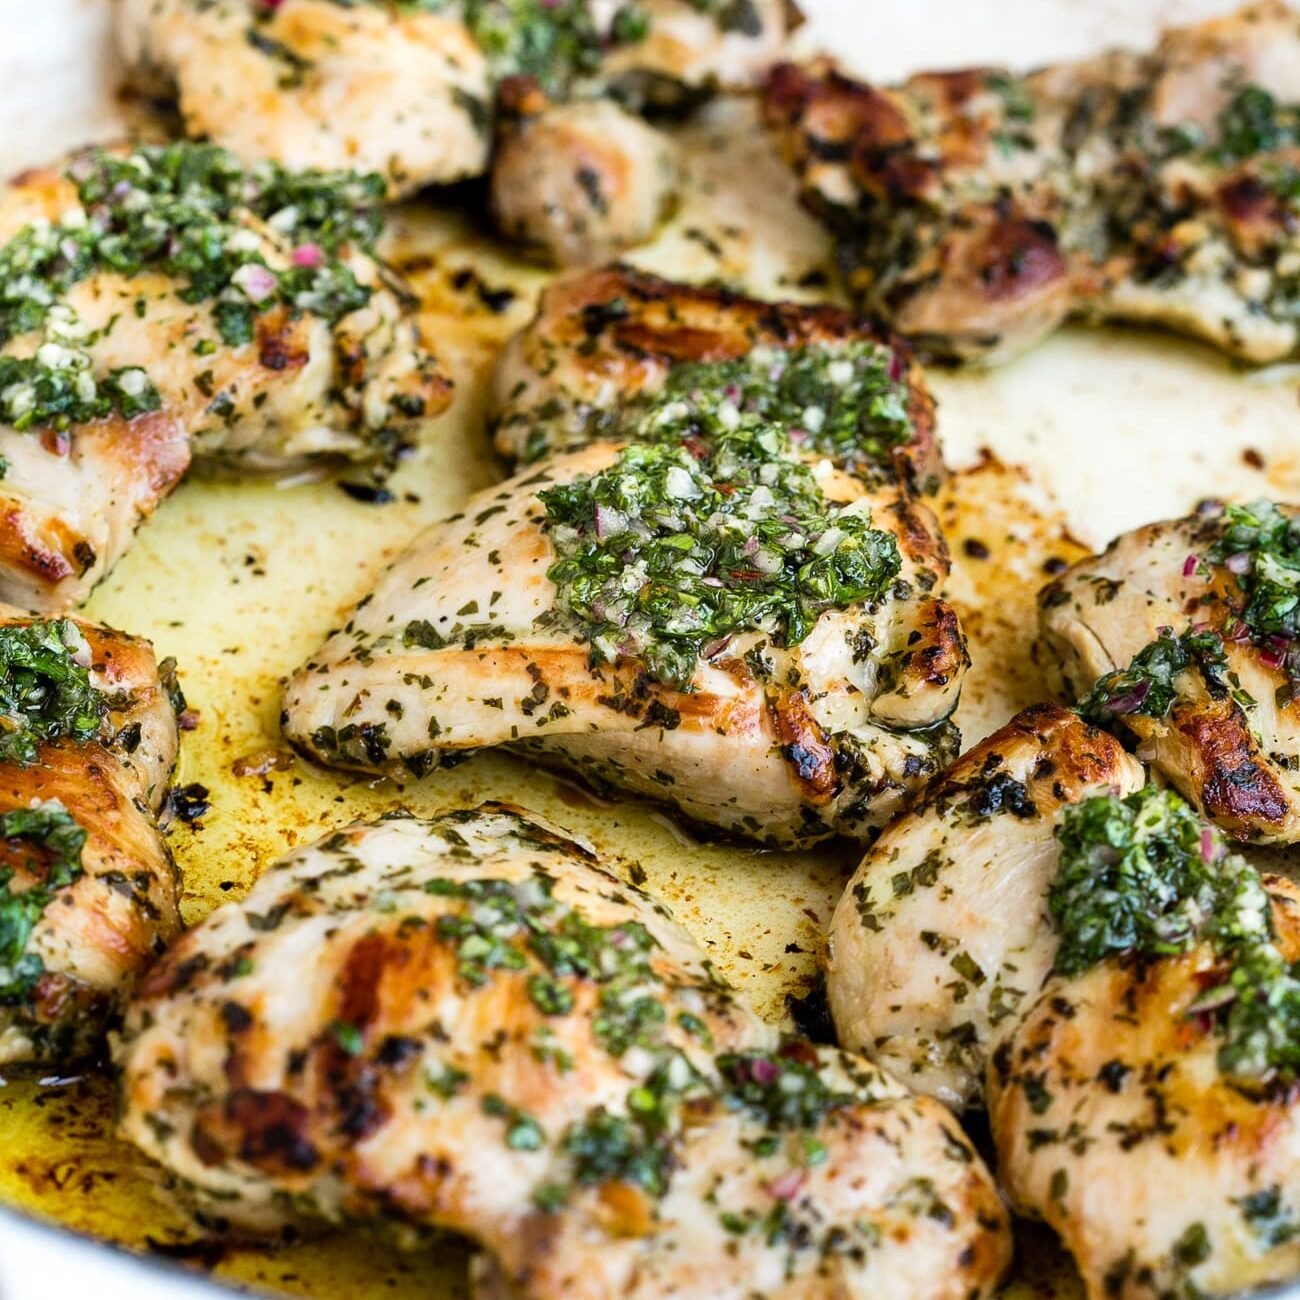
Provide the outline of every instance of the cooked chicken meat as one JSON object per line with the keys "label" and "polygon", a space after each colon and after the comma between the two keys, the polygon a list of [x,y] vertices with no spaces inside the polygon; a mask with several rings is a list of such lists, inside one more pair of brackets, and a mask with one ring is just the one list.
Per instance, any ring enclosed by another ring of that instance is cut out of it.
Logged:
{"label": "cooked chicken meat", "polygon": [[[560,265],[598,261],[651,235],[672,197],[674,173],[665,139],[617,105],[653,107],[691,102],[720,88],[752,88],[777,56],[794,17],[783,0],[640,0],[632,5],[595,0],[458,0],[409,6],[371,0],[118,0],[117,23],[123,55],[138,84],[154,94],[177,99],[188,134],[217,141],[248,163],[268,157],[296,167],[357,168],[382,173],[393,197],[493,170],[493,205],[504,231]],[[531,105],[520,122],[515,79],[532,82]],[[498,108],[508,124],[492,159],[492,120]]]}
{"label": "cooked chicken meat", "polygon": [[[543,292],[536,318],[504,347],[493,374],[489,412],[498,451],[515,461],[532,461],[547,453],[614,436],[638,417],[645,402],[720,376],[812,444],[840,455],[855,474],[869,481],[895,480],[915,493],[933,492],[945,474],[936,428],[934,403],[921,370],[908,353],[862,318],[833,307],[762,301],[721,289],[676,283],[626,266],[611,266],[559,279]],[[774,391],[751,394],[765,373]]]}
{"label": "cooked chicken meat", "polygon": [[1059,706],[1045,705],[1026,710],[967,753],[928,786],[920,800],[887,828],[859,866],[834,913],[828,936],[827,991],[841,1045],[864,1053],[915,1089],[959,1108],[981,1100],[986,1057],[1051,971],[1056,949],[1047,900],[1059,853],[1055,833],[1062,808],[1113,789],[1128,793],[1143,785],[1145,773],[1112,737]]}
{"label": "cooked chicken meat", "polygon": [[1300,354],[1300,325],[1293,299],[1300,254],[1300,14],[1278,0],[1266,0],[1229,16],[1167,34],[1146,56],[1119,51],[1026,75],[990,68],[921,74],[892,89],[857,83],[824,61],[805,68],[783,64],[770,77],[765,101],[768,120],[800,178],[806,203],[834,226],[851,288],[873,311],[934,352],[965,358],[1000,359],[1027,346],[1071,317],[1151,322],[1194,335],[1246,360],[1262,364]]}
{"label": "cooked chicken meat", "polygon": [[483,174],[492,143],[485,125],[490,111],[493,79],[488,58],[458,14],[437,12],[437,6],[298,0],[275,4],[260,0],[116,0],[116,25],[121,53],[137,84],[160,97],[175,98],[188,136],[216,141],[249,165],[270,158],[292,168],[355,169],[382,174],[389,194],[403,194],[431,182],[446,182]]}
{"label": "cooked chicken meat", "polygon": [[1057,970],[995,1053],[988,1075],[989,1105],[1002,1182],[1017,1210],[1044,1218],[1074,1255],[1090,1299],[1147,1300],[1155,1296],[1222,1296],[1293,1277],[1300,1269],[1300,1115],[1295,1087],[1300,986],[1290,964],[1300,959],[1300,892],[1286,879],[1261,877],[1230,854],[1177,797],[1149,789],[1137,798],[1098,800],[1077,810],[1078,822],[1062,835],[1062,885],[1052,901],[1062,933]]}
{"label": "cooked chicken meat", "polygon": [[1300,838],[1300,645],[1294,638],[1300,631],[1300,525],[1292,523],[1293,510],[1262,502],[1145,526],[1118,538],[1103,554],[1080,561],[1040,594],[1041,654],[1068,700],[1086,699],[1084,708],[1097,721],[1123,726],[1141,741],[1140,752],[1208,816],[1235,838],[1262,843],[1291,843]]}
{"label": "cooked chicken meat", "polygon": [[0,1065],[59,1064],[84,1056],[98,1045],[107,1019],[138,976],[179,930],[176,881],[171,861],[154,819],[162,804],[178,749],[177,711],[182,705],[171,664],[158,665],[149,644],[96,625],[69,620],[29,621],[9,607],[0,608]]}
{"label": "cooked chicken meat", "polygon": [[378,229],[378,183],[353,174],[290,173],[268,164],[246,171],[214,147],[183,145],[79,154],[64,168],[26,173],[13,184],[0,204],[0,448],[6,466],[0,488],[0,597],[31,609],[58,611],[79,603],[129,546],[134,530],[175,486],[194,455],[246,470],[284,472],[325,458],[374,459],[390,454],[419,420],[446,407],[450,387],[420,342],[406,302],[368,250]]}
{"label": "cooked chicken meat", "polygon": [[378,1220],[467,1233],[486,1252],[477,1272],[482,1294],[519,1297],[706,1296],[962,1298],[989,1294],[1009,1256],[1006,1217],[991,1179],[953,1120],[931,1100],[915,1098],[860,1057],[786,1038],[758,1020],[661,906],[602,868],[585,847],[512,810],[491,806],[421,821],[402,816],[347,829],[295,853],[265,874],[242,903],[221,908],[179,942],[152,972],[128,1015],[122,1046],[124,1132],[240,1232],[265,1233],[291,1219]]}
{"label": "cooked chicken meat", "polygon": [[[967,660],[955,614],[938,594],[948,563],[932,516],[899,478],[914,456],[936,461],[928,400],[893,353],[842,316],[687,290],[617,271],[594,277],[607,290],[622,285],[629,297],[592,301],[579,284],[550,292],[541,320],[512,350],[498,375],[524,412],[540,408],[538,422],[503,411],[498,437],[526,454],[595,437],[478,495],[415,541],[321,651],[291,679],[285,699],[285,732],[295,745],[321,761],[376,771],[417,772],[485,746],[510,745],[574,767],[594,780],[666,800],[696,820],[765,842],[789,846],[877,828],[955,751],[952,713]],[[569,293],[581,300],[594,346],[585,354],[569,342],[570,316],[561,311],[553,334],[544,324]],[[714,334],[667,330],[662,315],[678,301],[688,317],[716,303]],[[669,368],[652,351],[658,338],[702,360]],[[649,345],[635,361],[621,350],[641,312]],[[620,403],[617,362],[634,373]],[[787,348],[755,346],[763,337],[777,337]],[[603,371],[607,387],[597,392],[588,378]]]}
{"label": "cooked chicken meat", "polygon": [[549,263],[563,267],[603,261],[650,238],[676,199],[677,168],[668,137],[610,99],[586,99],[553,105],[535,85],[506,86],[491,181],[491,204],[499,229]]}

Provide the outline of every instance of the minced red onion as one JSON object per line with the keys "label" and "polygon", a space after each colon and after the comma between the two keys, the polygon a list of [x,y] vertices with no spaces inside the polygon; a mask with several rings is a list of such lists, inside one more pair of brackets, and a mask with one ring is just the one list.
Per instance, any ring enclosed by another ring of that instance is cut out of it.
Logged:
{"label": "minced red onion", "polygon": [[775,1199],[788,1202],[794,1200],[803,1186],[805,1179],[805,1171],[796,1168],[787,1171],[771,1181],[767,1186],[767,1190]]}
{"label": "minced red onion", "polygon": [[324,259],[323,251],[317,243],[306,243],[294,249],[292,256],[292,262],[296,267],[314,269],[320,267]]}
{"label": "minced red onion", "polygon": [[246,263],[238,268],[231,277],[234,284],[241,289],[252,302],[259,303],[264,301],[277,291],[278,285],[277,277],[270,269],[259,263]]}
{"label": "minced red onion", "polygon": [[1138,683],[1126,694],[1107,701],[1106,708],[1109,712],[1116,714],[1126,714],[1135,712],[1139,709],[1149,693],[1151,686],[1150,681],[1143,681]]}
{"label": "minced red onion", "polygon": [[1224,560],[1224,566],[1231,572],[1237,575],[1247,574],[1251,568],[1251,556],[1246,552],[1238,552],[1230,555]]}

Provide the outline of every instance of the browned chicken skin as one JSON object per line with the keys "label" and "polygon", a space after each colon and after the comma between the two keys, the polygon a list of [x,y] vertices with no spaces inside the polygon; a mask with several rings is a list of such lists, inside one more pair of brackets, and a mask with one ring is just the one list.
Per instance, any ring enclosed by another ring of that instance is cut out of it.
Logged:
{"label": "browned chicken skin", "polygon": [[[0,766],[0,914],[5,922],[0,948],[0,1065],[59,1064],[79,1059],[98,1047],[105,1024],[141,973],[179,932],[178,891],[172,860],[156,824],[177,754],[179,697],[171,664],[158,665],[148,643],[96,625],[66,621],[31,624],[11,609],[0,607],[0,646],[8,682],[27,660],[7,639],[17,630],[43,632],[44,652],[84,669],[96,704],[84,728],[35,743],[29,752],[18,752],[8,740]],[[5,732],[21,727],[21,716],[4,714]]]}
{"label": "browned chicken skin", "polygon": [[[498,447],[516,459],[537,460],[416,540],[340,630],[288,683],[284,717],[287,736],[316,759],[366,770],[420,772],[478,747],[512,744],[574,767],[593,780],[670,801],[694,820],[777,845],[807,844],[833,833],[861,836],[883,823],[955,747],[950,723],[968,660],[956,614],[941,596],[949,560],[932,512],[915,493],[942,474],[931,400],[916,366],[847,312],[757,301],[613,267],[564,281],[546,291],[536,320],[507,345],[494,375],[492,409]],[[808,539],[775,496],[788,473],[800,475],[829,511],[849,510],[888,535],[900,567],[888,590],[824,609],[802,635],[789,640],[760,613],[691,648],[688,664],[666,677],[636,640],[647,623],[681,636],[716,590],[747,592],[782,563],[760,548],[758,534]],[[692,503],[712,493],[692,479],[694,464],[721,465],[734,431],[772,441],[771,461],[721,482],[715,510],[671,528],[677,542],[720,529],[698,557],[675,549],[666,574],[637,553],[653,530],[604,505],[591,521],[557,533],[552,503],[592,484],[629,496],[628,511],[659,509],[649,497]],[[628,526],[628,545],[600,560],[613,585],[574,622],[561,548],[600,549],[601,534]],[[703,575],[699,592],[657,594],[678,570]],[[661,490],[654,468],[662,454],[679,459]],[[741,538],[745,553],[721,562]]]}
{"label": "browned chicken skin", "polygon": [[[31,409],[41,378],[0,383],[0,452],[6,464],[0,486],[0,597],[26,608],[56,612],[80,604],[129,547],[135,530],[174,489],[194,457],[243,472],[284,474],[323,462],[380,460],[450,401],[450,384],[420,340],[404,291],[356,238],[326,251],[308,225],[307,205],[291,202],[296,179],[265,168],[246,174],[249,202],[216,213],[237,165],[204,146],[85,151],[56,168],[30,171],[14,179],[0,202],[0,255],[18,268],[5,308],[0,364],[34,359],[103,392],[112,376],[128,376],[147,401],[85,414],[53,402],[47,414]],[[155,245],[133,265],[112,243],[143,239],[138,196],[184,257],[210,205],[208,261],[195,271],[169,266]],[[338,210],[363,224],[377,201],[363,178],[348,174],[312,181],[318,201],[334,185]],[[196,179],[162,196],[149,188],[169,166]],[[99,173],[115,167],[137,169],[106,194],[90,191]],[[225,289],[210,287],[221,252],[242,263]],[[61,234],[89,264],[72,272],[56,257]],[[45,319],[32,326],[21,313],[32,294],[51,300]],[[287,197],[274,211],[258,211],[256,195],[278,184]],[[227,313],[247,308],[255,298],[258,308],[245,328],[234,329]],[[40,264],[28,272],[23,249],[34,243],[42,248]],[[275,302],[267,302],[281,273],[287,287]]]}
{"label": "browned chicken skin", "polygon": [[490,178],[492,212],[502,232],[547,262],[563,267],[604,261],[651,238],[675,202],[679,172],[670,138],[610,99],[584,99],[556,105],[528,78],[503,84],[500,98],[496,150]]}
{"label": "browned chicken skin", "polygon": [[[1222,1072],[1216,1060],[1218,1044],[1192,1006],[1219,977],[1216,954],[1204,943],[1185,954],[1152,962],[1116,957],[1077,977],[1053,976],[995,1055],[988,1072],[989,1109],[1002,1183],[1017,1211],[1045,1219],[1076,1258],[1089,1297],[1143,1300],[1162,1295],[1237,1295],[1264,1283],[1285,1281],[1300,1271],[1300,1242],[1291,1227],[1300,1204],[1300,1120],[1294,1083],[1247,1087]],[[1288,961],[1300,960],[1300,894],[1290,880],[1265,876],[1279,947]]]}
{"label": "browned chicken skin", "polygon": [[776,1300],[966,1300],[990,1294],[1010,1253],[1006,1218],[990,1176],[952,1118],[932,1100],[916,1098],[861,1057],[784,1038],[719,979],[702,951],[656,902],[603,868],[585,846],[515,810],[491,805],[422,821],[402,816],[343,830],[271,867],[242,903],[217,910],[158,964],[129,1014],[119,1057],[124,1073],[124,1133],[174,1173],[239,1232],[265,1233],[288,1221],[365,1219],[466,1233],[486,1252],[477,1270],[479,1294],[518,1300],[768,1296]]}
{"label": "browned chicken skin", "polygon": [[1045,900],[1058,856],[1054,832],[1061,808],[1109,791],[1130,792],[1144,784],[1143,768],[1111,736],[1055,704],[1027,709],[961,757],[928,785],[919,800],[892,822],[866,855],[843,895],[829,927],[827,989],[841,1045],[861,1051],[915,1089],[960,1108],[982,1101],[984,1065],[992,1049],[1050,971],[1056,950]]}
{"label": "browned chicken skin", "polygon": [[764,301],[723,289],[678,283],[621,264],[561,278],[543,292],[535,319],[506,343],[493,373],[489,415],[498,451],[514,461],[535,459],[543,453],[586,443],[616,429],[623,407],[641,397],[660,391],[677,366],[692,363],[717,363],[742,359],[759,349],[789,352],[809,347],[875,343],[889,350],[889,371],[906,390],[905,404],[910,430],[907,440],[889,450],[890,476],[916,494],[933,492],[946,474],[936,428],[935,405],[921,369],[907,349],[864,318],[834,307]]}
{"label": "browned chicken skin", "polygon": [[776,68],[766,88],[766,117],[802,183],[805,201],[836,228],[850,287],[863,301],[905,335],[939,354],[994,361],[1023,349],[1070,317],[1153,322],[1196,336],[1246,360],[1263,364],[1300,353],[1291,285],[1300,253],[1293,173],[1297,158],[1292,120],[1300,103],[1300,16],[1278,0],[1266,0],[1229,16],[1168,34],[1149,57],[1120,51],[1026,75],[990,68],[919,74],[896,88],[857,83],[827,62]]}
{"label": "browned chicken skin", "polygon": [[[787,0],[641,0],[634,7],[593,0],[395,6],[375,0],[276,0],[116,0],[119,43],[137,86],[177,101],[189,135],[215,140],[248,161],[268,157],[296,166],[357,167],[382,173],[393,198],[433,185],[490,174],[495,214],[504,233],[554,265],[591,264],[650,237],[674,198],[676,177],[667,140],[635,110],[689,105],[722,89],[753,89],[799,19]],[[526,113],[518,102],[520,80],[534,85]]]}
{"label": "browned chicken skin", "polygon": [[1117,538],[1105,552],[1078,563],[1041,592],[1039,655],[1064,697],[1078,701],[1108,674],[1123,673],[1147,647],[1192,630],[1210,639],[1201,663],[1193,656],[1172,675],[1172,700],[1152,717],[1152,697],[1120,699],[1112,720],[1139,738],[1140,752],[1210,819],[1235,838],[1261,843],[1294,843],[1300,836],[1300,707],[1291,685],[1293,672],[1285,639],[1253,635],[1247,625],[1251,576],[1240,561],[1211,558],[1230,524],[1222,513],[1209,513],[1145,526]]}

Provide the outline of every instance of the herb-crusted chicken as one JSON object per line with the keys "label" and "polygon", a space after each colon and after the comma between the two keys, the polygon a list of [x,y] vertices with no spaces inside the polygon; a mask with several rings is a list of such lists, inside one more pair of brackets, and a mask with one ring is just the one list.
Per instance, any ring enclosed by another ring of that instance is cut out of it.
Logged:
{"label": "herb-crusted chicken", "polygon": [[[668,287],[617,271],[596,279],[654,291],[624,312],[648,308],[646,349],[636,361],[621,346],[634,332],[604,297],[588,317],[597,346],[585,353],[558,331],[531,330],[501,366],[499,386],[518,364],[524,376],[509,389],[524,415],[501,414],[498,437],[525,455],[577,443],[482,494],[417,540],[324,648],[291,679],[285,701],[285,730],[292,743],[323,761],[378,771],[423,770],[486,745],[511,745],[572,766],[595,780],[672,802],[692,819],[762,841],[789,846],[878,827],[956,748],[951,715],[968,659],[954,613],[938,594],[948,563],[931,513],[911,495],[912,456],[938,460],[928,424],[913,437],[909,410],[928,418],[931,406],[887,347],[865,337],[803,348],[787,326],[845,326],[840,317],[722,297],[716,347],[681,326],[705,360],[671,369],[652,351]],[[595,390],[606,323],[613,317],[615,363],[636,371],[626,402],[612,386]],[[758,361],[750,330],[757,325],[786,344]],[[711,296],[683,290],[679,301],[700,312]],[[536,359],[555,337],[551,373]],[[549,294],[544,318],[570,289]]]}
{"label": "herb-crusted chicken", "polygon": [[138,976],[180,929],[173,866],[154,819],[164,799],[178,749],[177,713],[182,706],[171,663],[157,664],[147,643],[92,624],[69,620],[29,621],[10,608],[0,606],[0,1065],[66,1063],[95,1049],[107,1020]]}
{"label": "herb-crusted chicken", "polygon": [[872,310],[932,351],[962,358],[1000,359],[1025,347],[1070,317],[1154,322],[1204,339],[1244,360],[1263,364],[1300,354],[1296,285],[1300,264],[1300,15],[1278,0],[1266,0],[1223,18],[1168,33],[1149,56],[1119,51],[1025,75],[989,68],[921,74],[894,88],[858,84],[827,63],[776,68],[765,91],[767,118],[801,180],[805,201],[835,227],[850,287]]}
{"label": "herb-crusted chicken", "polygon": [[55,611],[78,604],[128,547],[136,527],[177,484],[194,455],[246,470],[284,472],[322,459],[382,459],[424,417],[438,413],[449,401],[449,386],[418,338],[406,301],[368,251],[379,229],[378,182],[355,174],[291,173],[267,163],[246,170],[213,146],[178,145],[78,154],[64,168],[26,173],[8,189],[0,213],[0,597],[28,608]]}
{"label": "herb-crusted chicken", "polygon": [[560,278],[543,292],[535,318],[505,345],[493,373],[489,413],[497,451],[516,462],[532,462],[551,452],[617,436],[641,419],[643,406],[717,384],[734,391],[735,403],[785,426],[799,445],[834,458],[866,482],[897,482],[916,495],[935,491],[945,474],[935,423],[935,406],[920,368],[905,349],[862,318],[834,307],[763,301],[722,289],[673,282],[623,265],[613,265]]}
{"label": "herb-crusted chicken", "polygon": [[675,202],[679,169],[668,137],[609,98],[590,98],[555,104],[532,82],[505,84],[502,88],[497,147],[491,174],[491,207],[501,232],[555,265],[566,266],[602,262],[651,238]]}
{"label": "herb-crusted chicken", "polygon": [[1040,593],[1041,653],[1064,695],[1100,723],[1123,726],[1141,741],[1141,752],[1207,816],[1235,838],[1261,843],[1291,843],[1300,838],[1300,628],[1300,528],[1291,509],[1265,502],[1209,509],[1187,518],[1148,525],[1118,538],[1103,554],[1081,561]]}
{"label": "herb-crusted chicken", "polygon": [[129,1013],[121,1047],[125,1134],[174,1173],[237,1230],[263,1234],[291,1221],[365,1219],[466,1233],[485,1251],[476,1269],[480,1294],[518,1297],[705,1296],[932,1298],[987,1296],[1009,1257],[1006,1216],[989,1176],[953,1120],[933,1101],[915,1098],[860,1057],[785,1037],[758,1020],[660,906],[601,867],[585,847],[509,809],[490,806],[422,821],[402,816],[348,829],[295,853],[265,874],[244,902],[220,909],[178,943],[151,974]]}
{"label": "herb-crusted chicken", "polygon": [[[298,167],[359,168],[381,173],[393,197],[494,170],[493,205],[504,231],[558,264],[594,261],[650,236],[673,194],[675,178],[664,141],[632,110],[691,102],[722,87],[753,87],[774,60],[794,19],[785,0],[640,0],[622,5],[599,0],[430,0],[398,5],[374,0],[118,0],[117,24],[125,60],[144,89],[177,99],[188,134],[223,144],[248,163],[267,157]],[[496,157],[493,122],[500,115]]]}
{"label": "herb-crusted chicken", "polygon": [[1089,1297],[1146,1300],[1154,1296],[1227,1295],[1292,1277],[1300,1267],[1300,1120],[1296,1087],[1300,1017],[1300,894],[1289,880],[1258,875],[1174,793],[1149,787],[1124,799],[1105,795],[1066,811],[1050,905],[1059,941],[1054,972],[994,1053],[988,1072],[989,1109],[1002,1182],[1017,1210],[1046,1219],[1076,1258]]}
{"label": "herb-crusted chicken", "polygon": [[956,1107],[976,1103],[982,1098],[984,1064],[993,1045],[1010,1029],[1052,968],[1056,946],[1047,901],[1059,854],[1055,834],[1063,810],[1090,795],[1138,789],[1146,779],[1142,768],[1112,737],[1056,705],[1028,709],[967,753],[930,784],[919,801],[887,828],[859,866],[834,913],[829,932],[827,992],[842,1046],[864,1052],[910,1086]]}

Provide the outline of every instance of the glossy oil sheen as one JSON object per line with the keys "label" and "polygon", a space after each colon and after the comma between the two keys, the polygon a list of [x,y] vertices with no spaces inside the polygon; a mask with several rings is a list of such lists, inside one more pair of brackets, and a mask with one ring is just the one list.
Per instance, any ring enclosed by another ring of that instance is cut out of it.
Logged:
{"label": "glossy oil sheen", "polygon": [[[647,805],[601,803],[578,787],[494,753],[414,783],[372,783],[308,767],[285,750],[278,733],[279,681],[315,649],[407,540],[502,472],[482,432],[483,379],[497,344],[527,319],[544,277],[473,233],[471,217],[434,214],[427,206],[398,214],[391,252],[424,301],[424,328],[459,380],[456,403],[390,485],[399,499],[383,507],[358,503],[332,482],[288,486],[192,478],[162,507],[86,612],[154,640],[160,653],[175,655],[201,725],[186,738],[178,781],[207,787],[212,809],[194,826],[175,825],[170,840],[182,872],[186,921],[243,894],[261,870],[286,850],[348,821],[401,806],[422,813],[492,798],[523,804],[581,835],[655,894],[706,944],[720,967],[774,1017],[812,978],[820,934],[855,854],[843,846],[792,856],[699,842]],[[1030,654],[1034,595],[1054,561],[1071,561],[1123,528],[1185,510],[1204,495],[1300,495],[1300,411],[1296,377],[1247,377],[1206,349],[1137,331],[1069,331],[995,373],[934,373],[947,459],[961,470],[938,504],[954,555],[952,594],[970,635],[974,660],[959,718],[971,742],[1043,694]],[[157,1249],[235,1283],[331,1300],[458,1296],[464,1292],[466,1249],[449,1240],[399,1250],[391,1240],[350,1232],[272,1250],[213,1245],[189,1221],[165,1177],[112,1138],[112,1088],[102,1075],[68,1083],[10,1081],[0,1091],[0,1200],[132,1247]],[[716,109],[683,137],[695,178],[692,198],[639,264],[681,278],[719,278],[774,297],[828,296],[808,275],[830,270],[824,235],[795,205],[791,184],[765,148],[747,104]],[[1146,42],[1159,19],[1186,21],[1223,6],[1202,2],[1124,4],[997,0],[995,22],[988,0],[877,0],[867,29],[860,0],[804,0],[815,20],[804,40],[829,44],[877,76],[957,60],[1060,58],[1084,52],[1121,32]],[[105,6],[97,0],[57,0],[33,18],[30,5],[0,0],[0,12],[22,9],[31,48],[0,54],[12,63],[0,100],[11,164],[40,161],[80,138],[113,135],[112,68],[103,63]],[[1024,1231],[1010,1296],[1077,1295],[1068,1267],[1041,1237]],[[41,119],[34,104],[61,105]]]}

